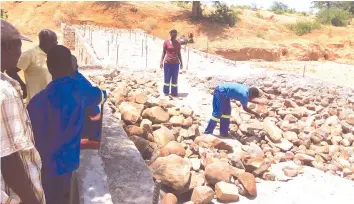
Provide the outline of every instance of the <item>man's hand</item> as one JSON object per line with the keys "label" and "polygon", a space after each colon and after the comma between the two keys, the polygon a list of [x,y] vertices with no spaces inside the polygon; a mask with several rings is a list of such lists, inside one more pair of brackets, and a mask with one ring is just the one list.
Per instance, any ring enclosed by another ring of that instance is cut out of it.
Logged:
{"label": "man's hand", "polygon": [[163,62],[160,62],[160,68],[163,69]]}
{"label": "man's hand", "polygon": [[183,67],[183,63],[180,63],[180,68],[182,71]]}

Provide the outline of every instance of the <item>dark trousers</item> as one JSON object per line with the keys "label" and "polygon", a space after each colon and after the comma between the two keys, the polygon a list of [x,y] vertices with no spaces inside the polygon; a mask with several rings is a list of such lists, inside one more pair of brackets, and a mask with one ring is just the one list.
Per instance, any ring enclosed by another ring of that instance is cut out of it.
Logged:
{"label": "dark trousers", "polygon": [[163,90],[164,94],[168,95],[170,92],[170,86],[171,88],[171,95],[176,96],[178,95],[178,80],[179,68],[179,64],[164,64],[164,86]]}
{"label": "dark trousers", "polygon": [[69,202],[70,190],[72,173],[71,172],[66,174],[58,176],[47,176],[44,174],[42,174],[42,181],[43,189],[45,194],[46,202],[48,204],[68,204]]}
{"label": "dark trousers", "polygon": [[212,116],[204,133],[207,134],[212,134],[217,124],[217,122],[220,122],[220,134],[228,134],[229,126],[230,126],[231,110],[231,106],[230,99],[226,97],[221,93],[220,92],[218,87],[214,90],[213,97],[213,109]]}

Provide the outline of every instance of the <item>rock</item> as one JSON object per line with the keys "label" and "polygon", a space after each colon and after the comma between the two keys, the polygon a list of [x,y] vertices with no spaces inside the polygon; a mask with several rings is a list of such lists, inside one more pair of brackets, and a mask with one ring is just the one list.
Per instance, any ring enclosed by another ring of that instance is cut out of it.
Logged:
{"label": "rock", "polygon": [[324,98],[325,99],[322,99],[320,104],[322,105],[320,106],[326,107],[330,104],[329,103],[328,99]]}
{"label": "rock", "polygon": [[116,97],[116,98],[123,97],[127,96],[129,91],[127,87],[127,84],[123,82],[119,83],[116,85],[117,89],[116,87],[112,93],[112,95]]}
{"label": "rock", "polygon": [[122,115],[122,120],[123,120],[125,124],[129,125],[133,125],[137,124],[140,120],[141,119],[140,115],[136,112],[134,111],[130,111],[132,112],[124,112]]}
{"label": "rock", "polygon": [[262,157],[254,157],[246,156],[241,159],[245,167],[248,172],[252,172],[257,169],[261,167],[265,162],[264,158]]}
{"label": "rock", "polygon": [[180,113],[177,109],[176,107],[171,107],[173,108],[167,108],[167,112],[168,112],[170,116],[175,116],[180,115]]}
{"label": "rock", "polygon": [[203,173],[199,173],[192,171],[191,170],[191,175],[189,180],[185,187],[180,190],[174,191],[173,192],[174,194],[179,195],[183,194],[194,189],[195,188],[199,186],[203,186],[205,183],[205,178]]}
{"label": "rock", "polygon": [[343,138],[340,136],[332,136],[331,141],[333,145],[337,145],[341,143],[339,142],[341,142]]}
{"label": "rock", "polygon": [[267,136],[274,142],[280,142],[280,141],[282,137],[282,132],[272,121],[268,120],[264,122],[265,130],[268,134]]}
{"label": "rock", "polygon": [[190,165],[188,160],[180,157],[176,155],[173,154],[166,157],[160,157],[155,160],[150,166],[152,170],[153,177],[157,180],[161,180],[161,183],[176,190],[180,190],[183,189],[188,182],[190,178]]}
{"label": "rock", "polygon": [[258,176],[262,176],[270,167],[270,164],[265,163],[260,166],[260,167],[253,171],[253,174],[258,177]]}
{"label": "rock", "polygon": [[194,204],[209,204],[212,200],[214,198],[214,194],[215,194],[213,190],[208,186],[199,186],[195,188],[194,187],[193,192],[191,198],[191,202],[192,200]]}
{"label": "rock", "polygon": [[253,143],[250,143],[248,151],[245,152],[249,153],[251,156],[258,157],[264,157],[264,153],[262,149],[259,146],[252,142]]}
{"label": "rock", "polygon": [[289,99],[285,99],[284,104],[285,107],[290,108],[294,108],[299,106],[293,101]]}
{"label": "rock", "polygon": [[137,136],[141,136],[143,135],[143,131],[142,128],[141,128],[137,126],[132,125],[128,125],[130,126],[125,127],[125,130],[128,135],[129,136],[133,136],[133,135]]}
{"label": "rock", "polygon": [[140,116],[144,107],[142,104],[139,104],[131,102],[122,102],[119,106],[119,110],[123,115],[126,112],[134,112],[138,115]]}
{"label": "rock", "polygon": [[311,162],[315,160],[315,158],[311,156],[301,153],[297,153],[296,155],[295,153],[294,159],[301,160],[299,161],[306,162]]}
{"label": "rock", "polygon": [[281,152],[278,152],[274,155],[274,159],[278,162],[285,162],[287,159],[287,157],[285,153]]}
{"label": "rock", "polygon": [[287,131],[284,133],[283,134],[284,138],[289,141],[291,142],[297,140],[298,138],[297,134],[295,132]]}
{"label": "rock", "polygon": [[187,107],[185,106],[181,108],[180,111],[185,117],[188,117],[193,115],[193,110],[189,107]]}
{"label": "rock", "polygon": [[279,148],[284,151],[286,151],[290,150],[293,146],[293,144],[287,140],[285,139],[281,139],[280,143],[275,143],[275,146]]}
{"label": "rock", "polygon": [[135,100],[136,103],[141,104],[145,104],[147,101],[147,97],[144,93],[141,93],[137,94],[134,96]]}
{"label": "rock", "polygon": [[354,114],[349,114],[346,118],[346,122],[349,124],[354,126]]}
{"label": "rock", "polygon": [[152,121],[154,124],[157,123],[161,123],[168,122],[169,118],[169,114],[162,109],[161,107],[155,106],[156,107],[149,108],[144,111],[142,115],[143,117],[148,119]]}
{"label": "rock", "polygon": [[186,137],[191,137],[200,136],[200,133],[198,125],[195,124],[193,125],[190,127],[189,126],[188,132],[188,136]]}
{"label": "rock", "polygon": [[152,122],[151,121],[147,119],[143,119],[140,124],[140,127],[143,129],[149,128],[147,129],[152,130]]}
{"label": "rock", "polygon": [[167,193],[163,198],[161,202],[161,204],[177,204],[177,200],[178,201],[176,196],[175,195],[171,193]]}
{"label": "rock", "polygon": [[190,158],[190,160],[192,164],[192,169],[195,171],[199,171],[200,167],[201,167],[201,163],[200,159],[196,158]]}
{"label": "rock", "polygon": [[231,167],[228,163],[220,162],[216,162],[206,166],[205,171],[205,178],[208,184],[213,185],[214,185],[218,182],[223,181],[229,182],[231,178]]}
{"label": "rock", "polygon": [[212,148],[212,147],[217,149],[221,149],[229,151],[232,151],[232,147],[224,142],[218,138],[214,136],[210,135],[204,135],[196,137],[194,141],[198,146],[206,148]]}
{"label": "rock", "polygon": [[289,177],[294,177],[298,175],[298,173],[297,169],[289,167],[284,167],[283,170],[285,175]]}
{"label": "rock", "polygon": [[171,141],[163,148],[168,152],[168,156],[170,154],[175,154],[179,156],[184,157],[186,153],[186,152],[183,146],[179,143],[175,141]]}
{"label": "rock", "polygon": [[326,119],[325,124],[327,125],[334,126],[340,123],[340,122],[337,116],[335,115],[331,116],[330,117]]}
{"label": "rock", "polygon": [[180,115],[178,116],[172,116],[169,121],[172,125],[177,126],[182,126],[182,125],[184,121],[184,117]]}
{"label": "rock", "polygon": [[242,133],[251,135],[255,135],[260,131],[264,129],[263,127],[263,123],[256,121],[252,122],[254,123],[248,123],[250,124],[245,123],[240,125],[239,129],[240,129]]}
{"label": "rock", "polygon": [[256,181],[255,177],[251,173],[246,172],[239,174],[239,176],[237,178],[238,180],[243,186],[248,195],[252,197],[256,197],[257,196]]}
{"label": "rock", "polygon": [[163,126],[161,126],[161,128],[153,132],[154,140],[159,144],[163,146],[167,145],[170,141],[174,141],[175,139],[175,138],[172,131],[167,128]]}
{"label": "rock", "polygon": [[132,136],[131,139],[134,143],[136,147],[144,159],[150,159],[152,155],[153,150],[152,149],[149,145],[149,141],[143,138],[135,136]]}
{"label": "rock", "polygon": [[298,119],[294,116],[290,114],[289,114],[285,116],[284,119],[286,121],[290,121],[288,122],[293,123],[297,122]]}
{"label": "rock", "polygon": [[236,185],[228,183],[221,181],[223,182],[218,182],[215,186],[215,192],[216,196],[220,201],[227,202],[234,202],[239,200],[239,198],[238,189]]}
{"label": "rock", "polygon": [[187,117],[187,118],[183,120],[183,122],[182,126],[186,128],[188,128],[192,126],[193,124],[193,119],[191,117]]}

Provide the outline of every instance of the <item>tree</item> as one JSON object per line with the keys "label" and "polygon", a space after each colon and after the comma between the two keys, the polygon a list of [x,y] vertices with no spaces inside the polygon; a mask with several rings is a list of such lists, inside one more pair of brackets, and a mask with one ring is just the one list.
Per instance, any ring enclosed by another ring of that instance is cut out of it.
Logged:
{"label": "tree", "polygon": [[272,7],[271,5],[271,10],[274,11],[281,11],[286,12],[288,10],[288,6],[285,4],[281,2],[275,2],[277,1],[273,2]]}
{"label": "tree", "polygon": [[202,14],[201,4],[200,1],[193,1],[192,8],[192,18],[196,20],[197,20],[201,19],[203,15]]}
{"label": "tree", "polygon": [[8,17],[7,11],[3,9],[1,9],[1,19],[2,19],[6,20]]}
{"label": "tree", "polygon": [[347,11],[354,15],[354,2],[352,1],[312,1],[313,6],[312,7],[312,8],[316,8],[320,10],[328,9],[333,8],[335,8]]}

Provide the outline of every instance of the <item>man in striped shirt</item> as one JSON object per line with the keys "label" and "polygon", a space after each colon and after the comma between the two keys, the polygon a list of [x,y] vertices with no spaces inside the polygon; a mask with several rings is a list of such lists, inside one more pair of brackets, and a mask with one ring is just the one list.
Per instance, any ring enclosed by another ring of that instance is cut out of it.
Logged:
{"label": "man in striped shirt", "polygon": [[1,20],[1,51],[0,96],[0,109],[1,115],[0,119],[1,129],[1,147],[0,151],[1,163],[1,193],[0,200],[2,204],[44,204],[46,203],[41,181],[41,159],[38,152],[34,146],[33,134],[28,114],[22,100],[21,88],[20,84],[3,73],[15,68],[18,60],[21,54],[22,40],[30,41],[29,39],[21,35],[15,27],[6,21]]}

